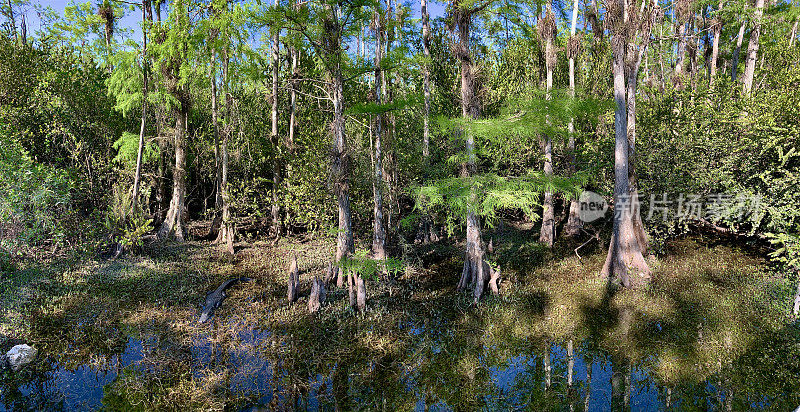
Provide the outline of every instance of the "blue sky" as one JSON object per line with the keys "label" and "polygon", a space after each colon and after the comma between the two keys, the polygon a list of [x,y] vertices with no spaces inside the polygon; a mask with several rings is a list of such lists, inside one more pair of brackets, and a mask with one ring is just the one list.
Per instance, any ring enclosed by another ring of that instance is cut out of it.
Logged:
{"label": "blue sky", "polygon": [[[134,12],[129,12],[127,16],[118,22],[119,28],[125,28],[134,30],[133,38],[138,41],[140,36],[139,25],[141,18],[140,12],[137,8]],[[54,11],[63,16],[65,7],[73,3],[84,3],[87,1],[73,0],[30,0],[30,3],[52,8]],[[33,33],[40,29],[40,20],[34,7],[24,7],[28,26],[28,32]],[[429,12],[432,18],[438,17],[444,15],[445,7],[447,3],[439,3],[432,0],[428,0],[428,4]],[[419,18],[420,12],[419,0],[407,4],[411,9],[415,18]],[[97,3],[97,0],[89,0],[93,3]]]}

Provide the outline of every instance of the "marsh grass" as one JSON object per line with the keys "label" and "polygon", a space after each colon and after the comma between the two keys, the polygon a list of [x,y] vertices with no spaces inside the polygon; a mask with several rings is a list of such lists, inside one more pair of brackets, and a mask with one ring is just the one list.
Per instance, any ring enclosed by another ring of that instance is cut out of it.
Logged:
{"label": "marsh grass", "polygon": [[[669,243],[669,253],[653,261],[653,282],[645,289],[613,291],[596,274],[606,254],[602,244],[582,250],[582,259],[573,254],[574,244],[561,243],[551,252],[541,247],[527,230],[507,227],[491,233],[497,249],[490,258],[504,268],[500,297],[486,297],[476,308],[468,295],[454,291],[461,265],[460,245],[446,242],[418,247],[406,261],[417,262],[396,278],[368,282],[368,309],[362,316],[348,307],[346,290],[332,289],[320,313],[308,314],[306,304],[312,277],[323,276],[333,248],[325,239],[284,239],[274,246],[268,243],[239,244],[235,258],[227,257],[205,242],[148,246],[142,255],[114,261],[53,262],[21,269],[10,277],[0,296],[3,303],[0,333],[36,344],[49,361],[38,363],[32,375],[6,378],[6,385],[17,386],[34,381],[56,366],[70,370],[87,364],[96,370],[116,369],[117,378],[104,389],[103,405],[110,409],[222,409],[259,403],[278,408],[376,408],[413,409],[420,398],[429,403],[442,402],[457,409],[485,408],[496,393],[490,373],[521,354],[539,358],[550,344],[575,340],[582,348],[649,369],[659,385],[670,387],[716,379],[740,380],[743,387],[754,387],[738,369],[757,375],[771,365],[753,366],[750,360],[777,339],[791,340],[798,333],[786,326],[790,288],[782,278],[774,276],[763,259],[735,245],[706,243],[700,238],[679,239]],[[229,289],[227,298],[208,326],[197,323],[200,300],[225,279],[242,275],[255,279]],[[773,395],[782,390],[799,389],[790,379],[800,375],[799,347],[788,344],[777,354],[793,361],[781,366],[782,384],[759,389]],[[300,301],[290,306],[286,300],[286,272],[291,256],[296,253],[301,271]],[[550,408],[565,400],[530,388],[528,397]],[[135,362],[121,362],[133,342],[141,342],[141,353]]]}

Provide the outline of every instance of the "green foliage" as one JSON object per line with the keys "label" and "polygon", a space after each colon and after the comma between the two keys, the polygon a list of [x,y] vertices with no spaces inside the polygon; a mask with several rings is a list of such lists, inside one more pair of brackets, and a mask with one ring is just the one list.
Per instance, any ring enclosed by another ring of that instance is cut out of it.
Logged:
{"label": "green foliage", "polygon": [[0,126],[0,177],[0,222],[0,248],[12,252],[20,248],[48,243],[60,244],[65,234],[61,218],[69,206],[71,184],[66,173],[49,166],[35,163],[27,152],[19,143],[12,140],[8,131],[9,125]]}
{"label": "green foliage", "polygon": [[105,215],[105,227],[111,235],[112,242],[118,242],[127,250],[138,250],[143,244],[143,236],[153,230],[152,219],[146,217],[141,213],[132,213],[132,203],[131,194],[127,185],[117,185],[114,189],[114,195],[109,205],[109,209]]}
{"label": "green foliage", "polygon": [[448,227],[451,232],[456,225],[464,221],[470,213],[486,219],[491,226],[497,219],[498,212],[505,210],[520,210],[533,221],[538,218],[536,211],[540,205],[540,194],[546,191],[563,194],[567,198],[578,195],[587,177],[581,173],[569,178],[553,176],[549,177],[538,171],[532,171],[525,175],[517,177],[504,177],[493,174],[485,174],[467,177],[445,178],[412,188],[412,192],[416,199],[416,206],[427,213],[438,210],[445,212]]}
{"label": "green foliage", "polygon": [[380,273],[395,274],[402,272],[405,268],[404,261],[395,258],[375,259],[371,258],[367,250],[357,250],[354,254],[343,257],[336,265],[347,272],[362,277],[369,280],[379,280]]}
{"label": "green foliage", "polygon": [[[123,132],[122,136],[114,142],[113,147],[117,151],[117,155],[113,159],[114,162],[119,162],[124,165],[128,170],[135,168],[138,152],[139,135],[128,132]],[[158,146],[150,142],[146,142],[144,147],[142,163],[146,163],[157,160],[160,155]]]}
{"label": "green foliage", "polygon": [[789,267],[796,269],[800,269],[800,238],[797,234],[783,233],[771,233],[767,235],[769,238],[771,243],[776,246],[776,249],[769,254],[776,261]]}

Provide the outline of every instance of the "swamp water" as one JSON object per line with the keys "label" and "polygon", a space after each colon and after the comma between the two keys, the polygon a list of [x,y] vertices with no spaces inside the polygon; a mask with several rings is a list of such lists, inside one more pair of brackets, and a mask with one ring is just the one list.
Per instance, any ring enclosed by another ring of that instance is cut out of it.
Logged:
{"label": "swamp water", "polygon": [[[360,409],[447,410],[471,409],[532,410],[731,410],[758,409],[791,411],[800,404],[798,362],[797,327],[788,325],[786,330],[762,338],[756,346],[744,350],[736,359],[725,355],[737,348],[720,348],[716,363],[695,365],[696,370],[678,370],[672,382],[664,382],[657,372],[668,367],[654,352],[634,361],[599,348],[593,340],[559,342],[535,341],[503,342],[475,347],[458,340],[449,330],[430,331],[419,327],[402,328],[418,345],[408,350],[406,359],[377,359],[349,365],[333,360],[318,370],[310,370],[298,360],[285,361],[263,353],[262,348],[275,348],[270,332],[250,330],[239,332],[235,350],[223,351],[201,338],[186,349],[153,337],[138,338],[128,337],[114,355],[91,354],[83,361],[45,355],[35,366],[3,381],[0,396],[0,410],[56,410],[139,409],[135,399],[148,391],[144,387],[137,395],[134,387],[144,378],[148,385],[181,380],[203,379],[216,374],[218,396],[238,400],[225,408],[235,410],[301,409],[306,410]],[[687,358],[679,361],[679,368],[705,357],[676,353]],[[182,365],[157,364],[166,356]],[[148,396],[170,396],[165,392]]]}
{"label": "swamp water", "polygon": [[[460,260],[424,264],[429,270],[389,285],[381,282],[370,283],[367,315],[355,316],[347,306],[347,290],[333,288],[321,312],[309,316],[304,302],[286,305],[285,272],[268,272],[287,265],[257,254],[234,265],[218,266],[205,248],[187,249],[163,262],[148,258],[113,263],[83,272],[50,277],[27,307],[42,308],[29,317],[27,340],[41,352],[38,360],[19,373],[0,372],[0,411],[57,410],[542,410],[586,411],[625,410],[761,410],[792,411],[800,405],[800,323],[789,321],[786,309],[795,285],[763,269],[762,261],[725,246],[707,246],[692,242],[676,243],[659,263],[652,284],[645,290],[613,293],[592,273],[606,255],[603,250],[583,259],[567,258],[529,270],[528,248],[508,241],[499,253],[510,274],[500,297],[486,296],[478,307],[471,306],[470,296],[453,291]],[[198,325],[196,301],[226,277],[257,274],[258,280],[234,289],[209,324]],[[309,258],[314,244],[306,246],[301,294],[306,295],[310,278],[325,271],[325,257]],[[253,250],[287,257],[290,253],[273,247]],[[197,272],[220,273],[212,279],[201,278]]]}

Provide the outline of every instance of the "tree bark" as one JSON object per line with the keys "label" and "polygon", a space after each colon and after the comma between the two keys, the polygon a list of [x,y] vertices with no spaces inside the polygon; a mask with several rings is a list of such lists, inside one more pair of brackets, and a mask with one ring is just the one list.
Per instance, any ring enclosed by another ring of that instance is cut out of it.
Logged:
{"label": "tree bark", "polygon": [[290,80],[289,97],[289,107],[290,113],[289,120],[288,143],[290,153],[293,153],[296,130],[296,116],[297,94],[297,83],[296,79],[299,77],[298,68],[298,57],[299,51],[292,48],[290,49],[291,61],[291,67],[292,79]]}
{"label": "tree bark", "polygon": [[288,283],[287,294],[287,299],[290,304],[296,301],[298,297],[299,277],[299,269],[296,255],[293,255],[292,260],[289,267],[287,285]]}
{"label": "tree bark", "polygon": [[717,64],[719,53],[719,43],[721,35],[721,28],[722,26],[720,13],[722,9],[724,1],[720,0],[718,8],[713,21],[713,29],[714,35],[712,47],[712,52],[710,64],[710,84],[713,89],[715,75],[717,70]]}
{"label": "tree bark", "polygon": [[[553,78],[553,73],[556,63],[556,54],[554,42],[555,32],[555,19],[552,10],[552,3],[548,1],[545,19],[539,23],[544,25],[541,32],[545,42],[546,76],[546,98],[550,100]],[[553,199],[553,193],[549,191],[544,192],[542,219],[539,241],[552,248],[555,238],[555,221]],[[543,136],[544,160],[544,165],[543,169],[546,177],[553,177],[552,137],[546,134]]]}
{"label": "tree bark", "polygon": [[221,175],[220,184],[222,207],[222,224],[216,242],[224,244],[226,252],[230,254],[234,254],[233,242],[235,234],[235,228],[230,215],[228,184],[229,148],[231,129],[231,108],[232,100],[229,91],[229,61],[228,48],[223,50],[224,55],[223,66],[223,93],[225,97],[225,118],[226,122],[222,145],[221,167],[222,171]]}
{"label": "tree bark", "polygon": [[148,1],[144,0],[142,4],[142,38],[143,42],[142,49],[142,72],[143,76],[142,99],[142,109],[140,129],[138,144],[136,166],[132,197],[132,214],[135,215],[138,209],[138,202],[140,182],[142,170],[145,130],[146,126],[147,103],[148,85],[148,67],[147,46],[147,25],[146,27],[147,15],[146,10],[149,5]]}
{"label": "tree bark", "polygon": [[186,173],[185,169],[186,161],[186,140],[185,136],[186,124],[186,117],[188,109],[183,101],[175,112],[176,116],[176,123],[174,137],[175,163],[173,171],[173,192],[168,211],[165,219],[157,235],[158,239],[164,239],[173,235],[177,241],[184,241],[184,233],[182,223],[185,206],[186,182]]}
{"label": "tree bark", "polygon": [[[459,42],[455,48],[456,56],[460,63],[461,81],[461,99],[462,117],[469,119],[477,119],[479,115],[479,110],[474,98],[475,93],[469,44],[471,23],[473,11],[457,7],[453,11],[453,18],[457,25]],[[460,291],[466,288],[474,281],[478,282],[483,280],[481,273],[483,250],[481,235],[480,220],[473,210],[467,214],[467,232],[465,260],[460,281],[457,286]],[[471,133],[466,132],[466,146],[467,162],[464,166],[462,173],[467,178],[476,172],[476,157],[474,151],[474,138]],[[473,203],[477,201],[477,194],[473,194]]]}
{"label": "tree bark", "polygon": [[[331,171],[334,194],[337,200],[338,212],[338,227],[336,251],[336,262],[340,262],[354,251],[350,203],[350,156],[348,151],[344,126],[343,87],[343,77],[341,65],[342,55],[339,21],[339,4],[330,4],[329,9],[329,16],[325,16],[327,26],[331,28],[326,47],[332,51],[328,56],[327,70],[330,78],[329,91],[333,105],[333,120],[331,126],[333,142],[332,148]],[[341,267],[337,265],[337,286],[342,287],[346,275]]]}
{"label": "tree bark", "polygon": [[430,152],[429,147],[430,138],[429,133],[430,101],[431,96],[430,83],[430,70],[429,66],[431,57],[430,52],[430,36],[429,17],[427,7],[427,0],[421,0],[422,39],[423,47],[423,53],[425,60],[423,67],[424,110],[423,133],[423,156],[427,161]]}
{"label": "tree bark", "polygon": [[756,8],[753,17],[753,29],[752,29],[748,46],[745,70],[743,80],[743,89],[744,95],[749,96],[752,89],[755,68],[759,46],[759,40],[761,29],[761,22],[764,6],[764,0],[756,0]]}
{"label": "tree bark", "polygon": [[216,73],[216,50],[211,50],[211,69],[210,73],[211,87],[211,95],[212,129],[214,137],[214,147],[216,176],[215,177],[215,215],[209,230],[207,237],[212,239],[218,236],[220,227],[222,222],[222,216],[221,211],[223,203],[221,189],[222,173],[222,167],[219,131],[219,118],[218,95]]}
{"label": "tree bark", "polygon": [[11,0],[7,0],[7,4],[9,11],[9,19],[12,27],[12,31],[14,40],[14,45],[15,43],[15,46],[19,39],[17,33],[15,20],[13,8]]}
{"label": "tree bark", "polygon": [[[375,116],[375,126],[373,130],[374,149],[373,156],[374,177],[373,186],[374,208],[374,229],[372,246],[373,258],[379,260],[383,260],[386,256],[385,248],[386,238],[386,232],[384,228],[383,217],[383,205],[381,189],[382,179],[382,132],[383,115],[379,114]],[[383,71],[381,67],[383,48],[384,29],[382,25],[380,11],[378,10],[374,13],[376,41],[375,54],[375,76],[374,89],[376,104],[380,105],[382,102],[382,88],[381,90]]]}
{"label": "tree bark", "polygon": [[[737,79],[739,61],[739,57],[746,27],[748,21],[743,20],[740,26],[739,33],[738,31],[736,46],[733,52],[731,67],[731,78],[734,83]],[[747,6],[747,2],[745,2],[745,11]]]}
{"label": "tree bark", "polygon": [[614,220],[612,236],[607,257],[601,275],[609,279],[609,282],[627,287],[640,285],[649,281],[650,269],[642,254],[642,247],[636,234],[633,217],[633,213],[639,213],[638,209],[633,209],[630,201],[631,197],[629,177],[629,145],[627,133],[627,115],[625,69],[625,59],[627,42],[623,31],[612,36],[613,67],[615,110],[615,163]]}
{"label": "tree bark", "polygon": [[308,305],[308,309],[310,313],[314,313],[318,311],[325,299],[326,295],[325,286],[325,282],[316,277],[315,277],[312,282],[311,292],[310,293]]}
{"label": "tree bark", "polygon": [[793,309],[792,311],[794,316],[796,317],[800,316],[800,276],[798,276],[798,283],[796,293],[794,299],[793,305]]}
{"label": "tree bark", "polygon": [[367,295],[366,292],[366,287],[365,280],[362,274],[355,277],[356,287],[356,305],[358,309],[361,313],[365,313]]}
{"label": "tree bark", "polygon": [[[279,30],[276,31],[272,39],[271,55],[272,65],[272,98],[271,121],[271,137],[273,142],[275,153],[275,160],[273,166],[273,179],[272,200],[271,213],[273,222],[273,233],[276,239],[280,237],[282,233],[281,210],[279,203],[279,193],[281,184],[282,168],[281,144],[278,135],[278,93],[279,63]],[[275,0],[275,5],[279,6],[279,1]]]}
{"label": "tree bark", "polygon": [[[632,39],[628,45],[627,52],[633,56],[627,60],[633,63],[627,66],[626,97],[627,101],[626,120],[626,129],[628,141],[628,173],[630,197],[629,201],[634,233],[642,254],[646,254],[649,248],[649,244],[641,217],[636,168],[636,98],[638,77],[641,61],[646,54],[650,39],[650,31],[648,29],[638,34],[642,36],[641,45],[637,48]],[[644,7],[646,3],[642,3],[641,15],[644,11]]]}
{"label": "tree bark", "polygon": [[795,20],[792,26],[789,37],[789,47],[791,48],[797,36],[798,26],[798,22],[799,21]]}
{"label": "tree bark", "polygon": [[[575,61],[577,48],[570,47],[572,43],[581,41],[576,36],[576,31],[578,11],[578,0],[573,0],[573,6],[570,33],[570,43],[568,44],[569,62],[569,76],[570,98],[575,99]],[[572,237],[578,236],[583,225],[579,217],[580,207],[580,203],[578,198],[574,198],[570,200],[568,220],[564,229],[566,235]],[[574,119],[571,117],[568,126],[569,138],[568,147],[569,153],[570,171],[574,173],[577,169],[576,158],[576,152],[574,128]]]}
{"label": "tree bark", "polygon": [[678,16],[677,29],[678,44],[677,49],[676,64],[674,70],[674,75],[677,77],[684,73],[684,64],[686,52],[686,24],[683,16]]}

